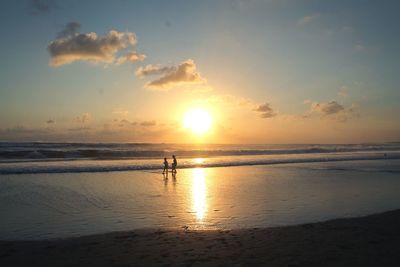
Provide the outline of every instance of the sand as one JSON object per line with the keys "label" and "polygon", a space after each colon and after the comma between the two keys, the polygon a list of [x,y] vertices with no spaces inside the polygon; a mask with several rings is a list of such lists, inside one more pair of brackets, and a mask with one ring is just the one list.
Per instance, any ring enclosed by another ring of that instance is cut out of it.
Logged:
{"label": "sand", "polygon": [[380,214],[357,218],[339,219],[324,222],[274,228],[200,231],[152,229],[120,232],[66,239],[58,239],[39,241],[0,241],[0,266],[187,266],[325,266],[400,266],[400,209]]}

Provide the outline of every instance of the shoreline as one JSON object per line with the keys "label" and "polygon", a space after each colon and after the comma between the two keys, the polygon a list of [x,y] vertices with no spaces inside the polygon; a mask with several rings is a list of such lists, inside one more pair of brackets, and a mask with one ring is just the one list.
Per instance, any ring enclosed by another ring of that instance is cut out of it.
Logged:
{"label": "shoreline", "polygon": [[279,227],[226,230],[181,230],[147,229],[109,233],[78,237],[32,241],[0,241],[0,266],[168,266],[230,266],[234,265],[245,266],[263,265],[276,266],[398,266],[400,261],[400,209],[377,214],[361,217],[337,219],[321,222]]}

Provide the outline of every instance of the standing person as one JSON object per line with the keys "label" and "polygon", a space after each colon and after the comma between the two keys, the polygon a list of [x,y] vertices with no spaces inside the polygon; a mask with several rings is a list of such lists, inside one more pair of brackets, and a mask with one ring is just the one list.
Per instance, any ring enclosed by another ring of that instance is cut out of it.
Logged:
{"label": "standing person", "polygon": [[172,170],[173,174],[174,173],[178,172],[176,170],[177,165],[177,161],[175,155],[171,156],[173,157]]}
{"label": "standing person", "polygon": [[168,170],[169,166],[166,156],[164,159],[164,163],[163,174],[166,173],[168,174]]}

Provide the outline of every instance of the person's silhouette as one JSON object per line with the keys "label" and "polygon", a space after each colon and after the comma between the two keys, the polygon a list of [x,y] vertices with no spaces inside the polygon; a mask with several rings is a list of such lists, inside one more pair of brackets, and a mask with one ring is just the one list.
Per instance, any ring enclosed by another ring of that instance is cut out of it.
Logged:
{"label": "person's silhouette", "polygon": [[174,173],[178,172],[176,170],[177,165],[177,161],[175,155],[171,156],[173,157],[172,170],[173,174]]}
{"label": "person's silhouette", "polygon": [[166,156],[164,159],[164,163],[163,174],[166,173],[168,176],[168,169],[169,165]]}

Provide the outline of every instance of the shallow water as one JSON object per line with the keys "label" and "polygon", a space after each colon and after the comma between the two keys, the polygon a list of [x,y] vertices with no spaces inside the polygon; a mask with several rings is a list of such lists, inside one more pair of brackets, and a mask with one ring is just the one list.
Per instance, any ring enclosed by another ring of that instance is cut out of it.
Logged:
{"label": "shallow water", "polygon": [[392,209],[400,208],[400,160],[357,161],[312,163],[209,168],[181,169],[174,179],[170,173],[168,179],[156,171],[129,171],[98,173],[76,173],[0,175],[0,239],[37,239],[75,236],[115,231],[154,227],[202,229],[225,229],[251,227],[263,227],[319,221],[334,218],[365,215]]}

